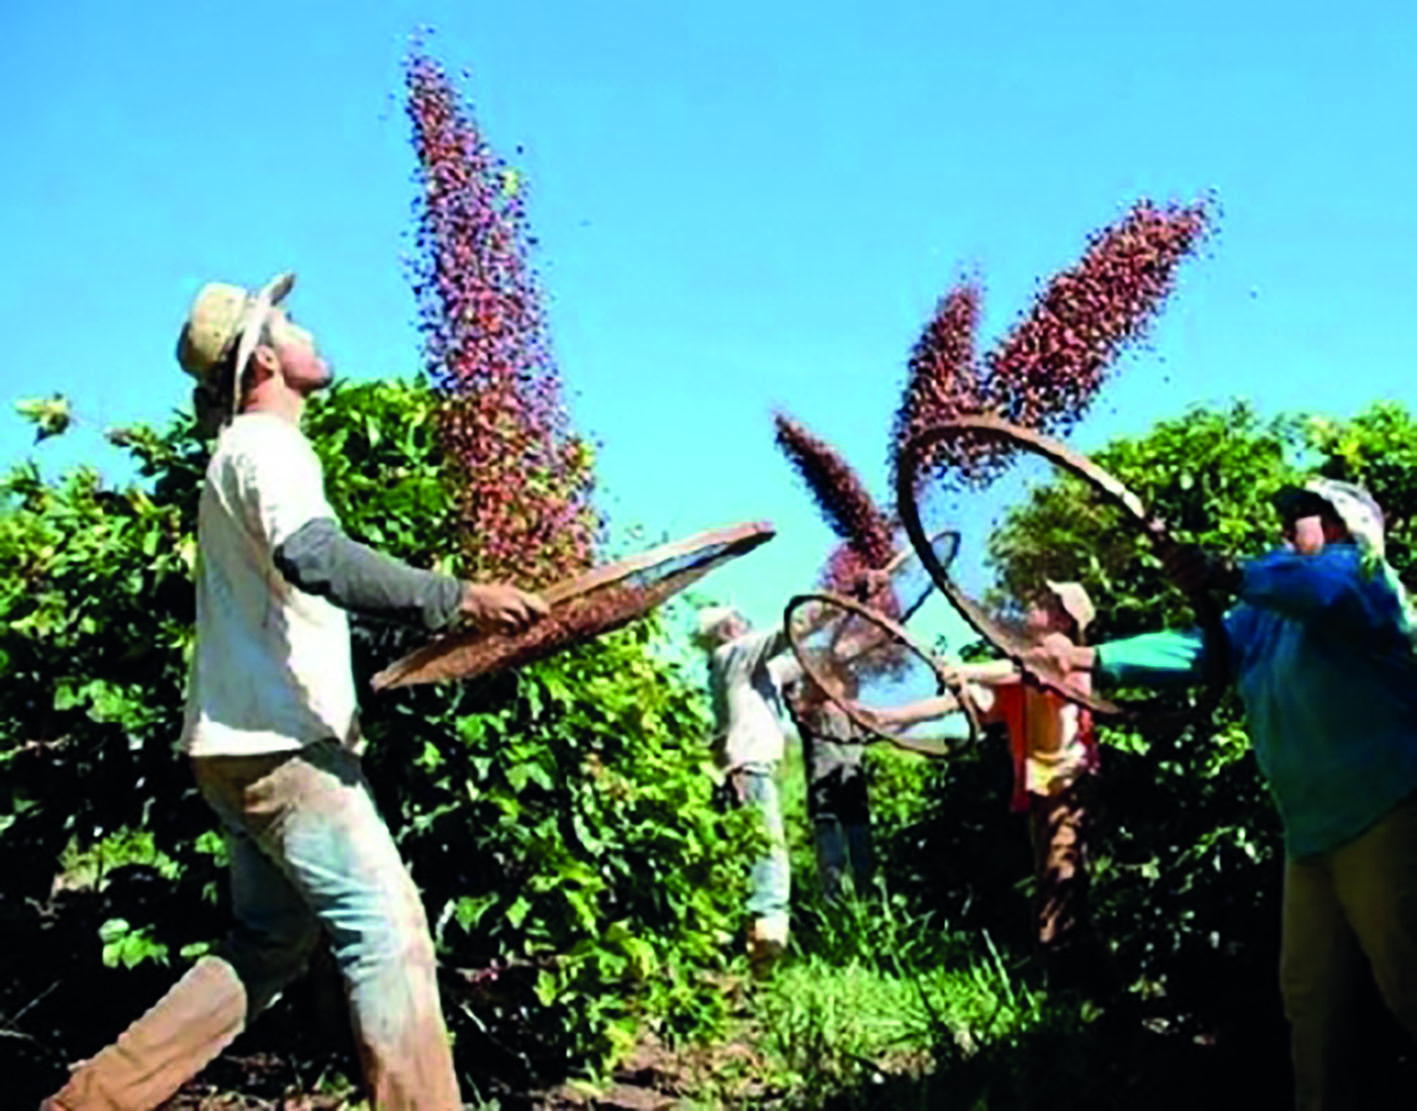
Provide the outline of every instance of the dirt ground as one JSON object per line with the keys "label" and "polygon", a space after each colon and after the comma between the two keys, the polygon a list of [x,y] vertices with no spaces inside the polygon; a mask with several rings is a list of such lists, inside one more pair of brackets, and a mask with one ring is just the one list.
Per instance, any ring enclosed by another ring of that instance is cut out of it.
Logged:
{"label": "dirt ground", "polygon": [[[672,1052],[649,1038],[603,1087],[568,1083],[548,1092],[494,1094],[504,1108],[520,1111],[668,1111],[687,1096],[712,1089],[726,1098],[751,1105],[770,1094],[757,1078],[765,1071],[754,1050],[745,1043],[731,1042],[680,1052]],[[162,1111],[338,1111],[361,1106],[358,1092],[348,1090],[326,1094],[313,1094],[307,1089],[318,1084],[318,1078],[299,1077],[288,1063],[273,1055],[227,1056],[215,1063],[203,1075],[184,1087]]]}

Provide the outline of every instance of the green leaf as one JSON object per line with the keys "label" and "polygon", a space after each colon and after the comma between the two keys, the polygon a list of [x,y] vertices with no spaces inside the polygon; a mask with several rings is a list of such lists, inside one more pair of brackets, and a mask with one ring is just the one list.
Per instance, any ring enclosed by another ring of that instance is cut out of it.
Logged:
{"label": "green leaf", "polygon": [[486,911],[498,902],[499,897],[495,892],[477,897],[461,896],[454,903],[454,917],[460,927],[466,932],[471,932],[477,927]]}
{"label": "green leaf", "polygon": [[48,398],[23,400],[15,403],[15,408],[19,415],[36,426],[36,442],[40,442],[47,438],[61,434],[68,428],[72,420],[70,404],[62,394],[57,393]]}
{"label": "green leaf", "polygon": [[523,896],[518,896],[508,908],[505,913],[506,920],[514,927],[520,927],[523,923],[531,908],[530,902]]}

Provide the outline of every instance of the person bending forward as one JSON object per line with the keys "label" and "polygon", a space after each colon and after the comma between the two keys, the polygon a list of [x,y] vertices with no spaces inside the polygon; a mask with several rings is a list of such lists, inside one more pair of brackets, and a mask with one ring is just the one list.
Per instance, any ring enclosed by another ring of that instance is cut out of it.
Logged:
{"label": "person bending forward", "polygon": [[[1303,1111],[1351,1108],[1355,1097],[1351,1010],[1359,977],[1370,968],[1388,1008],[1417,1040],[1417,666],[1406,594],[1384,559],[1382,511],[1366,491],[1349,483],[1317,478],[1277,496],[1285,546],[1243,566],[1225,585],[1238,586],[1239,603],[1225,615],[1230,673],[1242,697],[1249,736],[1282,818],[1286,857],[1282,919],[1281,989],[1289,1022],[1297,1106]],[[1100,681],[1127,686],[1196,681],[1205,674],[1207,647],[1199,631],[1143,635],[1090,648],[1054,644],[1038,647],[1037,664],[1094,674]],[[1192,590],[1218,581],[1200,553],[1184,549],[1167,563],[1177,584]]]}

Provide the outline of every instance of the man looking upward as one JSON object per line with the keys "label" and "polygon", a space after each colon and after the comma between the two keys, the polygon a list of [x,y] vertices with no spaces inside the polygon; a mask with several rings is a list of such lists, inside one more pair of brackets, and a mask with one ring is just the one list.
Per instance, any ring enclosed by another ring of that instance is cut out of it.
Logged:
{"label": "man looking upward", "polygon": [[182,739],[197,785],[220,821],[228,846],[234,927],[215,953],[202,959],[113,1045],[78,1066],[62,1090],[42,1104],[42,1111],[151,1111],[228,1045],[301,969],[323,928],[345,981],[369,1097],[378,1111],[460,1111],[461,1103],[437,993],[434,951],[420,898],[377,811],[357,757],[358,730],[346,610],[399,618],[435,631],[461,619],[490,630],[517,631],[546,613],[541,598],[504,584],[476,585],[401,564],[347,538],[326,499],[320,464],[298,425],[306,402],[332,379],[311,335],[279,307],[294,283],[286,273],[256,292],[215,282],[200,290],[178,339],[178,361],[199,383],[194,393],[199,417],[222,427],[207,471],[199,509],[196,636]]}

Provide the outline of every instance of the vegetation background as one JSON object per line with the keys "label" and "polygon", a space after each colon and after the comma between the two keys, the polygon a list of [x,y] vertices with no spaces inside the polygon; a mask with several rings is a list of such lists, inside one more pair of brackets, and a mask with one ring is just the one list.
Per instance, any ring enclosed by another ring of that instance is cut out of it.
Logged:
{"label": "vegetation background", "polygon": [[[1287,1067],[1275,975],[1279,865],[1275,820],[1234,706],[1186,734],[1105,729],[1094,848],[1096,922],[1116,962],[1116,985],[1089,998],[1048,991],[1027,939],[1028,839],[1008,808],[1004,746],[987,743],[945,764],[873,749],[873,803],[881,866],[876,889],[828,906],[815,897],[798,770],[791,793],[796,847],[797,951],[772,982],[751,987],[736,949],[742,868],[756,841],[748,821],[713,809],[705,767],[708,721],[699,678],[667,652],[655,620],[511,676],[365,699],[369,774],[435,923],[459,1066],[470,1101],[514,1106],[571,1078],[609,1078],[653,1044],[661,1053],[639,1078],[689,1105],[1025,1107],[1183,1107],[1240,1085],[1263,1106],[1283,1106]],[[225,928],[222,846],[172,744],[180,731],[184,658],[191,645],[193,521],[205,450],[185,416],[113,434],[139,460],[141,479],[115,489],[83,467],[47,480],[33,462],[16,467],[0,485],[0,1050],[19,1105],[55,1084],[65,1065],[104,1044]],[[1173,525],[1179,537],[1237,556],[1263,551],[1275,530],[1266,495],[1304,468],[1366,482],[1388,511],[1393,563],[1409,569],[1417,493],[1417,426],[1400,406],[1377,404],[1349,422],[1297,416],[1267,422],[1242,405],[1193,411],[1095,455]],[[433,391],[418,381],[342,386],[314,406],[307,421],[339,511],[353,535],[413,562],[432,566],[455,502],[436,442]],[[1154,559],[1068,481],[1037,489],[995,533],[990,554],[1001,585],[1043,573],[1081,578],[1100,602],[1102,638],[1186,620],[1182,600],[1165,587]],[[238,1057],[279,1059],[279,1086],[339,1091],[353,1072],[331,969],[317,960],[313,973],[238,1043]],[[1409,1052],[1374,1004],[1367,1042],[1374,1085],[1412,1078]],[[409,645],[406,630],[357,622],[359,680]],[[223,1085],[257,1083],[228,1064],[215,1073]]]}
{"label": "vegetation background", "polygon": [[[476,1108],[649,1099],[703,1107],[1191,1108],[1199,1102],[1280,1108],[1290,1101],[1275,973],[1279,866],[1275,821],[1234,704],[1184,734],[1150,725],[1106,730],[1093,843],[1095,920],[1113,961],[1111,981],[1087,995],[1051,990],[1029,950],[1027,838],[1007,809],[1008,759],[992,741],[944,764],[872,750],[878,884],[831,905],[815,896],[800,767],[788,769],[795,872],[795,951],[773,979],[753,985],[738,954],[743,866],[759,842],[749,818],[715,810],[706,773],[708,716],[699,680],[657,618],[516,674],[365,699],[369,777],[429,907],[465,1095]],[[111,485],[86,465],[49,476],[31,461],[0,480],[0,1059],[7,1100],[28,1107],[60,1081],[65,1065],[104,1044],[226,928],[222,843],[175,750],[192,629],[195,508],[207,449],[182,413],[160,426],[111,431],[137,477]],[[563,570],[589,560],[597,507],[589,498],[595,450],[565,425],[534,284],[518,263],[521,180],[458,121],[436,70],[415,70],[421,261],[412,267],[430,377],[341,386],[313,406],[306,421],[342,520],[353,536],[418,565],[478,574],[518,565],[478,523],[474,485],[503,511],[517,454],[447,435],[450,409],[475,424],[487,396],[541,454],[536,486],[568,508]],[[1381,403],[1345,421],[1296,415],[1269,421],[1241,404],[1192,410],[1093,453],[1188,540],[1236,557],[1262,552],[1275,533],[1266,495],[1303,469],[1365,481],[1388,510],[1393,564],[1412,573],[1417,431],[1407,410]],[[1001,596],[1043,575],[1081,579],[1101,605],[1097,636],[1120,636],[1189,619],[1148,552],[1071,481],[1033,488],[989,536],[988,561]],[[334,1105],[358,1101],[338,982],[324,957],[183,1099],[213,1108]],[[638,222],[649,190],[673,197],[674,221],[697,188],[751,205],[783,188],[804,254],[825,221],[880,236],[877,223],[841,219],[841,200],[786,176],[796,168],[820,181],[851,169],[861,198],[910,185],[939,210],[939,176],[920,172],[918,147],[830,166],[780,156],[784,137],[767,105],[755,104],[761,157],[685,159],[698,181],[616,180]],[[1266,180],[1272,186],[1355,169],[1385,125],[1340,105],[1351,82],[1298,67],[1293,92],[1323,98],[1350,156],[1305,142],[1323,166]],[[862,313],[873,274],[833,262],[829,329],[802,322],[823,355],[844,352],[837,384],[858,368],[836,332]],[[1373,1094],[1417,1080],[1409,1048],[1373,1004],[1364,1033]],[[782,336],[782,300],[758,298],[744,333],[754,358],[705,349],[702,367],[758,375],[757,347]],[[980,120],[974,166],[1039,201],[1006,152],[1042,147]],[[1313,279],[1318,331],[1375,313],[1377,294],[1406,287],[1373,274],[1359,310]],[[358,681],[412,645],[409,631],[357,621]],[[742,209],[722,208],[715,226],[725,284],[741,285]],[[636,415],[639,435],[667,461],[688,457],[682,428]],[[61,435],[72,418],[62,396],[19,404],[42,436]],[[663,299],[634,303],[633,335],[694,295],[628,278]],[[1128,134],[1127,159],[1146,138],[1158,163],[1176,144],[1169,130],[1096,123],[1097,133]],[[1392,271],[1409,263],[1381,203],[1363,207]],[[466,319],[512,325],[499,350],[464,346]],[[723,379],[675,366],[712,417]],[[1330,388],[1329,351],[1310,343],[1307,383]],[[1074,128],[1024,102],[1050,139],[1075,145]],[[1259,343],[1268,332],[1247,317],[1213,343]],[[123,161],[63,134],[84,168]],[[796,387],[850,400],[810,365]],[[840,131],[838,102],[822,97],[821,131]],[[189,144],[209,138],[206,123],[171,130]],[[730,161],[738,189],[699,168]],[[482,271],[462,251],[486,234]],[[1334,254],[1309,250],[1304,265],[1334,268]],[[1002,223],[1021,240],[1031,234],[1013,210]],[[477,165],[473,193],[462,193],[461,164]],[[57,102],[65,83],[30,81]],[[70,265],[46,240],[45,266]],[[832,69],[833,96],[855,96]],[[266,41],[251,65],[286,47]],[[710,421],[699,448],[720,442]]]}

